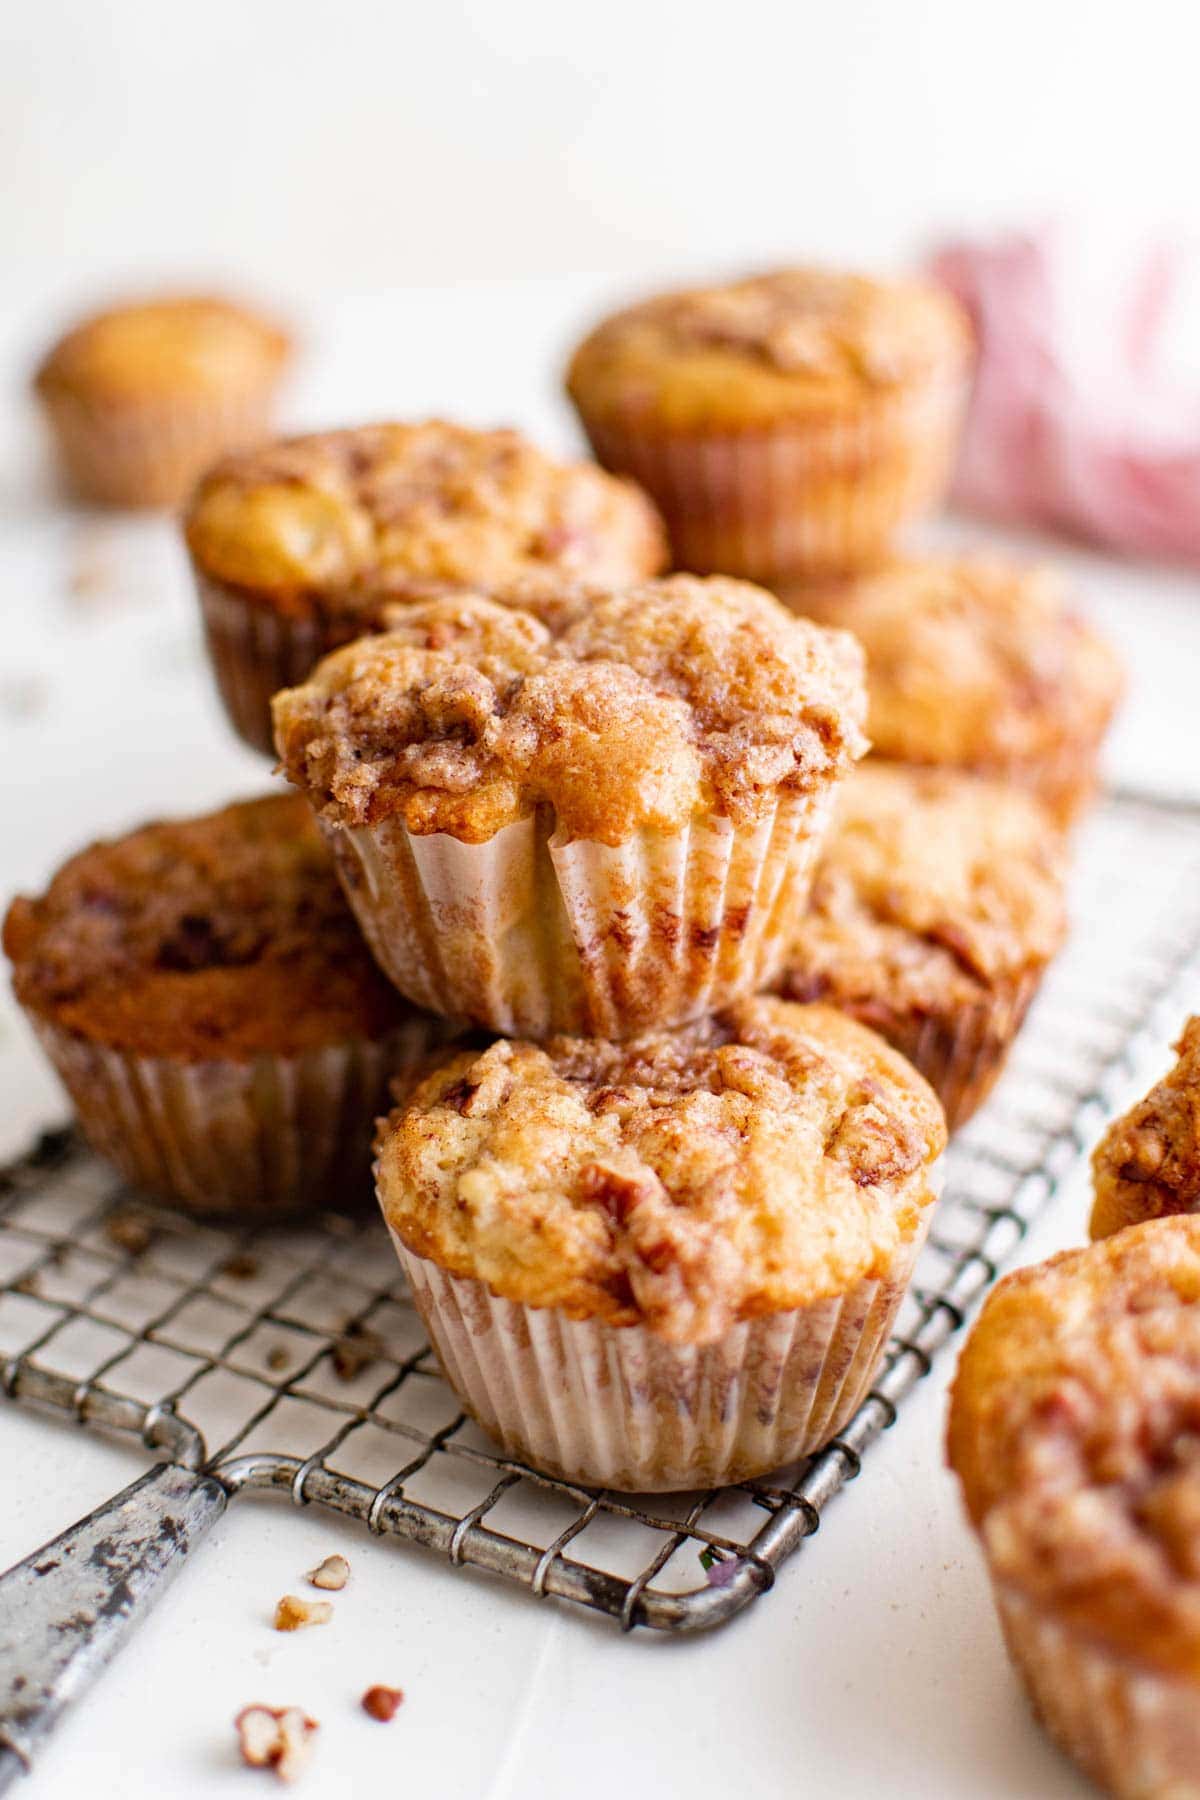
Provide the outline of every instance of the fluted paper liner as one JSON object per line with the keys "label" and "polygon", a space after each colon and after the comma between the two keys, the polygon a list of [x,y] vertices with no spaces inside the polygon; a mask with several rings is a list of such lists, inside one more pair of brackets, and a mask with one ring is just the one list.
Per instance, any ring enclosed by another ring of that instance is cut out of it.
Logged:
{"label": "fluted paper liner", "polygon": [[393,1230],[393,1240],[446,1378],[467,1410],[509,1455],[566,1480],[633,1491],[662,1491],[719,1485],[757,1477],[820,1448],[850,1420],[870,1388],[928,1226],[929,1205],[883,1279],[859,1279],[839,1296],[741,1322],[712,1345],[691,1346],[668,1343],[645,1326],[614,1326],[595,1318],[576,1319],[559,1308],[536,1308],[500,1298],[479,1280],[454,1276],[409,1250]]}
{"label": "fluted paper liner", "polygon": [[384,1038],[318,1047],[293,1056],[263,1055],[247,1061],[220,1059],[196,1062],[111,1048],[31,1015],[39,1039],[69,1093],[86,1140],[135,1186],[206,1215],[283,1216],[310,1207],[358,1204],[368,1197],[374,1122],[390,1106],[389,1082],[414,1068],[445,1032],[440,1020],[415,1016]]}
{"label": "fluted paper liner", "polygon": [[274,759],[275,753],[270,699],[282,689],[304,683],[320,659],[355,634],[350,621],[335,628],[319,618],[289,616],[205,575],[199,568],[193,568],[204,625],[206,646],[220,697],[234,730],[252,748]]}
{"label": "fluted paper liner", "polygon": [[627,420],[584,416],[584,425],[600,463],[635,478],[650,492],[666,518],[676,565],[700,573],[717,572],[770,584],[774,579],[851,574],[880,562],[903,527],[937,507],[949,484],[965,406],[966,386],[957,376],[871,397],[834,415],[738,432],[652,432],[636,413]]}
{"label": "fluted paper liner", "polygon": [[1094,1781],[1121,1800],[1194,1800],[1200,1793],[1200,1705],[1193,1682],[1173,1680],[1118,1654],[1048,1615],[1015,1587],[1001,1582],[996,1588],[996,1600],[1009,1651],[1037,1713],[1051,1736]]}
{"label": "fluted paper liner", "polygon": [[204,468],[221,454],[250,445],[266,435],[276,380],[245,393],[133,401],[87,400],[73,393],[48,393],[40,395],[70,487],[81,497],[110,505],[139,508],[179,505],[186,497]]}

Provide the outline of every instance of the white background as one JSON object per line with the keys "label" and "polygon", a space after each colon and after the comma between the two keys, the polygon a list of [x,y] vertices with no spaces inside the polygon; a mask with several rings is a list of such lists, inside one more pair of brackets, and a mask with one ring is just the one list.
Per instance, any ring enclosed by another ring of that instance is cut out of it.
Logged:
{"label": "white background", "polygon": [[[1172,5],[902,3],[688,8],[658,4],[395,6],[110,0],[104,5],[0,0],[1,240],[6,306],[0,317],[0,903],[90,836],[261,786],[263,766],[230,739],[206,684],[182,560],[169,522],[100,522],[52,505],[22,387],[30,359],[61,317],[108,286],[180,273],[240,279],[293,314],[308,346],[288,412],[295,424],[435,410],[482,421],[510,418],[563,448],[573,440],[553,374],[572,332],[621,285],[658,271],[816,252],[868,262],[899,256],[943,230],[1082,209],[1122,227],[1188,221],[1195,169],[1195,9]],[[33,1797],[262,1794],[265,1779],[237,1769],[229,1720],[247,1700],[303,1704],[324,1722],[319,1757],[300,1792],[325,1800],[384,1786],[454,1800],[727,1795],[1067,1797],[1085,1790],[1031,1725],[1005,1664],[978,1560],[941,1461],[944,1368],[912,1404],[770,1597],[717,1636],[689,1643],[634,1638],[279,1502],[240,1501],[120,1662],[64,1727],[26,1791]],[[1071,558],[1088,604],[1124,648],[1134,688],[1112,755],[1122,776],[1153,784],[1195,777],[1194,698],[1200,655],[1200,593],[1192,577]],[[138,1456],[0,1405],[0,1567],[25,1554],[139,1471]],[[62,1106],[21,1021],[0,1010],[0,1152]],[[284,1639],[268,1629],[273,1602],[329,1549],[346,1549],[355,1571],[330,1627]],[[1087,1196],[1076,1186],[1027,1248],[1031,1256],[1080,1237]],[[409,1699],[391,1727],[361,1721],[354,1700],[373,1681],[401,1684]]]}

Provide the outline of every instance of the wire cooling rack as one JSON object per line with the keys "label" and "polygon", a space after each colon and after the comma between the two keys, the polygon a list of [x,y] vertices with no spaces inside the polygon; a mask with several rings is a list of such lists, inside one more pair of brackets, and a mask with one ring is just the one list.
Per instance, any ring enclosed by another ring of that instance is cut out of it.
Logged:
{"label": "wire cooling rack", "polygon": [[994,1100],[955,1140],[935,1226],[873,1392],[839,1437],[805,1464],[726,1490],[653,1498],[587,1491],[504,1459],[462,1411],[441,1377],[378,1221],[326,1215],[302,1230],[228,1232],[157,1209],[133,1194],[66,1129],[51,1131],[0,1176],[0,1385],[7,1396],[59,1410],[88,1425],[133,1434],[171,1462],[215,1474],[231,1494],[255,1487],[328,1508],[520,1584],[634,1624],[675,1631],[715,1625],[770,1588],[782,1562],[818,1528],[825,1505],[858,1473],[864,1456],[1093,1138],[1140,1037],[1174,1034],[1182,1013],[1181,983],[1200,967],[1200,809],[1114,796],[1096,813],[1079,842],[1072,942],[1049,975]]}

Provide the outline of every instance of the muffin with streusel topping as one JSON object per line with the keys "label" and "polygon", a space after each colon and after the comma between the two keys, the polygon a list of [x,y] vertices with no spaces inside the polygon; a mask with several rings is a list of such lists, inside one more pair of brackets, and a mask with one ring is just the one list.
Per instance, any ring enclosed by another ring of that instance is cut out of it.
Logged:
{"label": "muffin with streusel topping", "polygon": [[915,280],[888,281],[806,267],[652,298],[603,320],[574,352],[566,382],[600,462],[639,479],[666,516],[677,567],[745,576],[763,582],[853,572],[878,562],[902,527],[937,504],[948,482],[965,398],[971,351],[967,318],[943,291]]}
{"label": "muffin with streusel topping", "polygon": [[1094,1200],[1089,1235],[1097,1240],[1138,1222],[1179,1214],[1200,1213],[1200,1015],[1189,1018],[1175,1047],[1178,1059],[1162,1080],[1124,1114],[1112,1122],[1092,1155]]}
{"label": "muffin with streusel topping", "polygon": [[332,843],[348,895],[381,966],[415,1003],[525,1037],[565,1030],[618,1037],[682,1021],[768,983],[781,970],[787,918],[803,902],[836,784],[863,747],[861,654],[851,638],[794,620],[767,594],[746,584],[679,576],[534,614],[470,596],[411,604],[390,633],[362,639],[325,659],[306,684],[274,700],[278,749],[286,775],[308,795]]}
{"label": "muffin with streusel topping", "polygon": [[1200,1218],[1157,1219],[1005,1278],[991,1294],[961,1356],[950,1409],[948,1449],[973,1524],[981,1537],[1010,1654],[1046,1729],[1095,1781],[1123,1800],[1165,1800],[1200,1793],[1200,1237]]}
{"label": "muffin with streusel topping", "polygon": [[169,296],[111,308],[79,322],[49,351],[36,372],[34,387],[55,438],[63,468],[72,489],[84,499],[125,507],[171,506],[182,501],[203,469],[219,455],[245,447],[266,435],[270,412],[291,348],[289,338],[275,323],[242,306],[217,297]]}
{"label": "muffin with streusel topping", "polygon": [[236,731],[255,748],[272,751],[270,699],[279,689],[304,681],[323,654],[385,624],[390,608],[443,589],[477,588],[499,599],[581,583],[615,587],[658,574],[666,564],[665,532],[651,502],[633,483],[612,477],[591,464],[555,462],[513,430],[479,431],[431,420],[420,424],[381,424],[285,440],[210,469],[193,498],[184,523],[218,689]]}
{"label": "muffin with streusel topping", "polygon": [[504,1040],[455,1057],[419,1085],[380,1131],[375,1178],[380,1204],[447,1377],[467,1407],[508,1453],[567,1479],[638,1490],[699,1487],[751,1478],[818,1448],[847,1423],[868,1390],[926,1230],[946,1128],[935,1096],[908,1063],[869,1030],[829,1008],[753,998],[674,1033],[656,1033],[627,1043],[559,1038],[542,1047]]}
{"label": "muffin with streusel topping", "polygon": [[876,755],[906,763],[962,770],[1028,787],[1063,823],[1070,823],[1096,792],[1099,751],[1123,689],[1122,672],[1114,650],[1071,607],[1062,577],[1049,567],[978,555],[900,559],[874,574],[838,586],[779,589],[783,602],[805,615],[852,632],[866,651],[869,695],[868,730]]}
{"label": "muffin with streusel topping", "polygon": [[1049,961],[1065,937],[1065,848],[1062,834],[1037,802],[1020,791],[965,775],[869,761],[853,771],[838,793],[833,824],[820,857],[809,906],[796,925],[780,991],[795,1000],[825,1000],[875,1028],[913,1062],[937,1092],[954,1130],[988,1097]]}
{"label": "muffin with streusel topping", "polygon": [[134,1184],[195,1211],[244,1217],[284,1215],[312,1205],[345,1205],[368,1194],[373,1121],[386,1106],[390,1085],[447,1036],[447,1027],[406,1004],[376,968],[345,904],[328,851],[304,801],[286,793],[232,805],[205,817],[154,824],[84,850],[61,867],[42,896],[14,900],[2,929],[16,995],[74,1103],[84,1135]]}

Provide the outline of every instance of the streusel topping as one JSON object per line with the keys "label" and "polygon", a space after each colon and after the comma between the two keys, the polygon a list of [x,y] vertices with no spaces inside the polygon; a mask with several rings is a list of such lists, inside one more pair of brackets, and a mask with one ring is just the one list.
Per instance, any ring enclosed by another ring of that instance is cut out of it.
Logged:
{"label": "streusel topping", "polygon": [[376,1183],[386,1220],[408,1247],[454,1273],[479,1279],[505,1298],[623,1324],[644,1323],[674,1342],[712,1342],[739,1319],[807,1303],[887,1270],[931,1200],[926,1171],[945,1143],[944,1119],[933,1093],[911,1067],[874,1034],[830,1009],[757,998],[683,1030],[618,1044],[557,1038],[543,1048],[509,1040],[457,1056],[424,1082],[381,1131]]}
{"label": "streusel topping", "polygon": [[1188,1019],[1176,1047],[1177,1059],[1170,1071],[1147,1095],[1111,1124],[1092,1156],[1095,1199],[1090,1226],[1092,1238],[1100,1238],[1139,1221],[1182,1213],[1200,1213],[1200,1015]]}
{"label": "streusel topping", "polygon": [[994,1290],[962,1355],[950,1410],[949,1454],[998,1581],[1014,1584],[1055,1617],[1115,1650],[1167,1672],[1200,1679],[1200,1218],[1156,1220],[1008,1277]]}
{"label": "streusel topping", "polygon": [[513,430],[478,431],[436,420],[418,424],[390,423],[294,438],[223,460],[203,478],[184,524],[192,556],[205,574],[287,611],[358,614],[434,583],[502,590],[525,579],[588,580],[607,586],[657,574],[667,561],[664,529],[649,499],[634,484],[586,463],[556,463]]}
{"label": "streusel topping", "polygon": [[134,1052],[242,1059],[263,1051],[291,1054],[316,1044],[383,1035],[411,1010],[378,971],[363,943],[335,875],[330,854],[303,799],[287,793],[235,804],[206,817],[151,824],[120,839],[92,845],[63,865],[41,897],[15,899],[4,922],[3,945],[14,967],[14,989],[21,1004],[69,1029]]}
{"label": "streusel topping", "polygon": [[305,685],[274,699],[276,738],[285,771],[330,821],[356,827],[399,814],[412,832],[448,831],[467,841],[480,841],[538,805],[553,807],[561,835],[616,843],[638,826],[677,830],[701,807],[742,823],[761,815],[781,789],[811,790],[837,777],[863,749],[861,656],[852,639],[793,619],[762,589],[719,578],[676,577],[620,592],[594,596],[577,614],[546,613],[553,623],[472,596],[413,604],[396,630],[352,644],[324,660]]}
{"label": "streusel topping", "polygon": [[36,387],[43,393],[74,392],[86,398],[127,399],[155,398],[161,395],[218,393],[256,386],[282,364],[291,346],[288,336],[271,322],[242,307],[214,297],[173,296],[113,308],[84,319],[52,348],[36,373]]}
{"label": "streusel topping", "polygon": [[1035,800],[1014,789],[963,775],[869,762],[853,771],[838,793],[834,823],[821,856],[808,911],[798,923],[784,991],[798,998],[828,998],[837,1004],[878,997],[899,1008],[939,1009],[957,999],[969,1004],[993,985],[1050,959],[1065,934],[1065,848],[1062,835]]}

